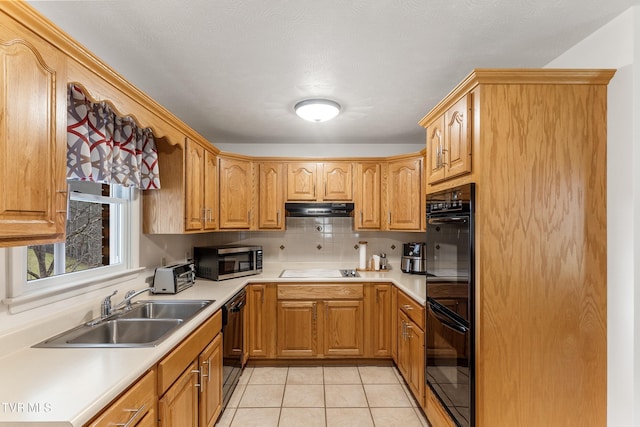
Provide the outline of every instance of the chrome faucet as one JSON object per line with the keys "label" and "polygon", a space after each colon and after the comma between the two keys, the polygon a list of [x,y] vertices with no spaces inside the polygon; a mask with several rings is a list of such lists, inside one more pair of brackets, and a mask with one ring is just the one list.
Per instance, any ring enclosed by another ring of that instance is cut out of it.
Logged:
{"label": "chrome faucet", "polygon": [[117,294],[118,290],[115,290],[112,294],[106,297],[103,301],[101,305],[101,319],[103,319],[111,315],[112,311],[113,311],[112,306],[111,297],[112,297]]}
{"label": "chrome faucet", "polygon": [[124,306],[125,310],[131,310],[131,300],[135,297],[143,293],[149,291],[151,291],[155,288],[151,287],[149,287],[137,291],[133,290],[130,290],[126,292],[125,296],[123,301],[113,308],[113,310],[117,310],[123,308]]}

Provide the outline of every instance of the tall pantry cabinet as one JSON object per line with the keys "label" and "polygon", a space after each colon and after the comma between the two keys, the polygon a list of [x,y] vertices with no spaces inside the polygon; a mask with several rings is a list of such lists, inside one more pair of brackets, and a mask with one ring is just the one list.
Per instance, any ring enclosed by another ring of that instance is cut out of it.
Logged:
{"label": "tall pantry cabinet", "polygon": [[[439,138],[432,138],[444,115],[463,98],[468,104],[469,123],[468,136],[458,133],[458,142],[471,142],[470,150],[457,150],[470,156],[465,172],[448,177],[436,173],[437,162],[430,162],[427,194],[469,182],[476,182],[475,251],[476,316],[475,413],[477,427],[506,426],[584,426],[605,427],[607,422],[606,227],[606,136],[607,84],[614,74],[614,70],[508,70],[476,69],[420,122],[427,132],[427,153],[441,153],[440,149],[428,145]],[[427,387],[426,411],[433,424],[441,409]]]}

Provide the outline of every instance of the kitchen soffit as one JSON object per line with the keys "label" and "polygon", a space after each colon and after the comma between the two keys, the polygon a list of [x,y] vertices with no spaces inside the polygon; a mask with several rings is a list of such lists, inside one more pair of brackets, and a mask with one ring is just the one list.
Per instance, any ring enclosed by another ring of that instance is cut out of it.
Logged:
{"label": "kitchen soffit", "polygon": [[[398,143],[423,144],[424,132],[416,122],[475,67],[541,67],[640,0],[555,0],[542,3],[529,0],[331,0],[327,1],[243,0],[137,0],[133,2],[101,1],[33,1],[29,2],[122,75],[215,144],[241,142]],[[303,122],[292,111],[296,101],[311,97],[328,97],[343,105],[343,113],[332,121],[320,124]]]}

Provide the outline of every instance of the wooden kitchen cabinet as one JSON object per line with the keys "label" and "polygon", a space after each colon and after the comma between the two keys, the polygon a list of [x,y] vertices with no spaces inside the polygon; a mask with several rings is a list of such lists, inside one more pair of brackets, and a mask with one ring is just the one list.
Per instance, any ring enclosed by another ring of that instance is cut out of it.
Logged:
{"label": "wooden kitchen cabinet", "polygon": [[189,231],[200,230],[216,230],[218,213],[217,204],[217,158],[212,152],[192,140],[187,139],[185,144],[186,178],[186,192],[185,197],[186,211],[185,230]]}
{"label": "wooden kitchen cabinet", "polygon": [[397,366],[404,379],[418,402],[424,402],[425,382],[425,336],[424,332],[425,318],[425,309],[412,299],[402,292],[398,290],[397,326],[398,330],[397,335],[398,342],[397,346]]}
{"label": "wooden kitchen cabinet", "polygon": [[159,362],[157,366],[158,376],[157,388],[160,398],[158,402],[159,421],[162,427],[186,427],[190,426],[209,427],[213,425],[221,412],[223,375],[222,370],[222,313],[219,309],[215,314]]}
{"label": "wooden kitchen cabinet", "polygon": [[199,414],[198,389],[199,380],[198,369],[198,365],[195,361],[186,367],[186,369],[173,385],[171,385],[158,402],[160,424],[164,427],[198,427]]}
{"label": "wooden kitchen cabinet", "polygon": [[238,158],[224,157],[220,157],[219,162],[219,229],[251,229],[253,222],[253,193],[254,182],[253,165],[251,161]]}
{"label": "wooden kitchen cabinet", "polygon": [[66,170],[66,124],[67,113],[66,62],[63,54],[51,45],[14,21],[5,18],[0,26],[0,71],[3,75],[0,102],[0,115],[2,123],[0,131],[0,156],[2,163],[0,170],[0,180],[2,187],[0,194],[0,247],[50,243],[64,241],[67,197]]}
{"label": "wooden kitchen cabinet", "polygon": [[200,375],[199,423],[200,427],[211,427],[214,425],[222,411],[222,404],[223,398],[222,393],[223,379],[223,370],[219,368],[223,366],[223,338],[222,334],[218,334],[214,339],[203,351],[198,358],[200,370],[204,370]]}
{"label": "wooden kitchen cabinet", "polygon": [[471,140],[472,132],[470,128],[472,124],[471,115],[471,94],[462,97],[439,117],[427,127],[427,181],[430,185],[471,172],[472,163],[471,154]]}
{"label": "wooden kitchen cabinet", "polygon": [[249,358],[274,358],[276,354],[276,310],[276,284],[251,284],[246,288],[247,306],[247,342]]}
{"label": "wooden kitchen cabinet", "polygon": [[[475,69],[419,122],[426,128],[428,145],[434,138],[434,130],[450,123],[452,129],[443,131],[471,143],[470,155],[473,165],[459,175],[434,176],[429,182],[427,193],[446,190],[468,183],[475,183],[475,261],[474,370],[475,425],[479,427],[502,426],[543,426],[585,425],[602,427],[607,425],[607,224],[606,217],[607,87],[616,70],[597,69]],[[426,394],[427,415],[434,426],[449,425],[438,421],[447,413],[431,414],[438,401]],[[467,102],[467,137],[462,117],[452,121],[452,111],[462,111]],[[427,146],[428,157],[433,157],[433,146]],[[505,411],[504,400],[509,400],[509,410]],[[455,309],[455,301],[448,301],[449,307]],[[581,248],[577,251],[566,251],[568,247]]]}
{"label": "wooden kitchen cabinet", "polygon": [[377,230],[381,229],[382,223],[381,216],[382,210],[382,166],[380,162],[360,162],[355,165],[356,170],[355,175],[355,180],[354,203],[355,207],[353,228],[356,230]]}
{"label": "wooden kitchen cabinet", "polygon": [[289,162],[287,165],[287,201],[315,201],[317,198],[316,192],[317,172],[317,163],[313,162]]}
{"label": "wooden kitchen cabinet", "polygon": [[143,376],[130,387],[95,418],[86,425],[86,427],[104,427],[118,425],[124,425],[140,427],[152,426],[156,426],[156,403],[157,399],[156,390],[156,372],[152,369]]}
{"label": "wooden kitchen cabinet", "polygon": [[353,164],[350,162],[326,162],[322,163],[310,162],[289,162],[287,165],[287,201],[349,201],[353,199]]}
{"label": "wooden kitchen cabinet", "polygon": [[285,165],[280,162],[261,162],[258,166],[258,229],[267,230],[284,230],[285,226],[284,203],[284,190],[285,177],[284,173]]}
{"label": "wooden kitchen cabinet", "polygon": [[277,349],[278,357],[286,358],[307,357],[316,357],[319,353],[318,330],[318,301],[277,301]]}
{"label": "wooden kitchen cabinet", "polygon": [[425,199],[422,187],[422,169],[423,157],[409,157],[388,162],[387,169],[387,186],[386,190],[387,204],[387,230],[421,231],[425,229]]}
{"label": "wooden kitchen cabinet", "polygon": [[336,357],[364,356],[364,284],[306,284],[302,285],[290,284],[278,284],[277,289],[277,356],[284,358]]}
{"label": "wooden kitchen cabinet", "polygon": [[365,336],[368,337],[370,344],[369,357],[376,357],[387,358],[392,357],[392,345],[395,345],[395,341],[392,341],[392,319],[396,317],[395,312],[395,305],[392,305],[392,290],[396,287],[389,283],[381,284],[370,284],[365,288],[367,304],[369,310],[365,327]]}
{"label": "wooden kitchen cabinet", "polygon": [[353,164],[341,162],[325,162],[321,164],[322,172],[322,196],[321,200],[326,201],[348,201],[353,200]]}

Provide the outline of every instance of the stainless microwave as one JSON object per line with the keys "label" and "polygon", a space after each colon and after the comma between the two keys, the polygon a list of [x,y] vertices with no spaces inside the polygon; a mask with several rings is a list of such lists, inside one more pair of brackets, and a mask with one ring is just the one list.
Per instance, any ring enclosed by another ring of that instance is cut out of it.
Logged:
{"label": "stainless microwave", "polygon": [[262,246],[249,246],[225,245],[222,246],[194,247],[193,253],[194,257],[195,273],[197,277],[218,281],[228,279],[257,274],[262,273],[263,253]]}

